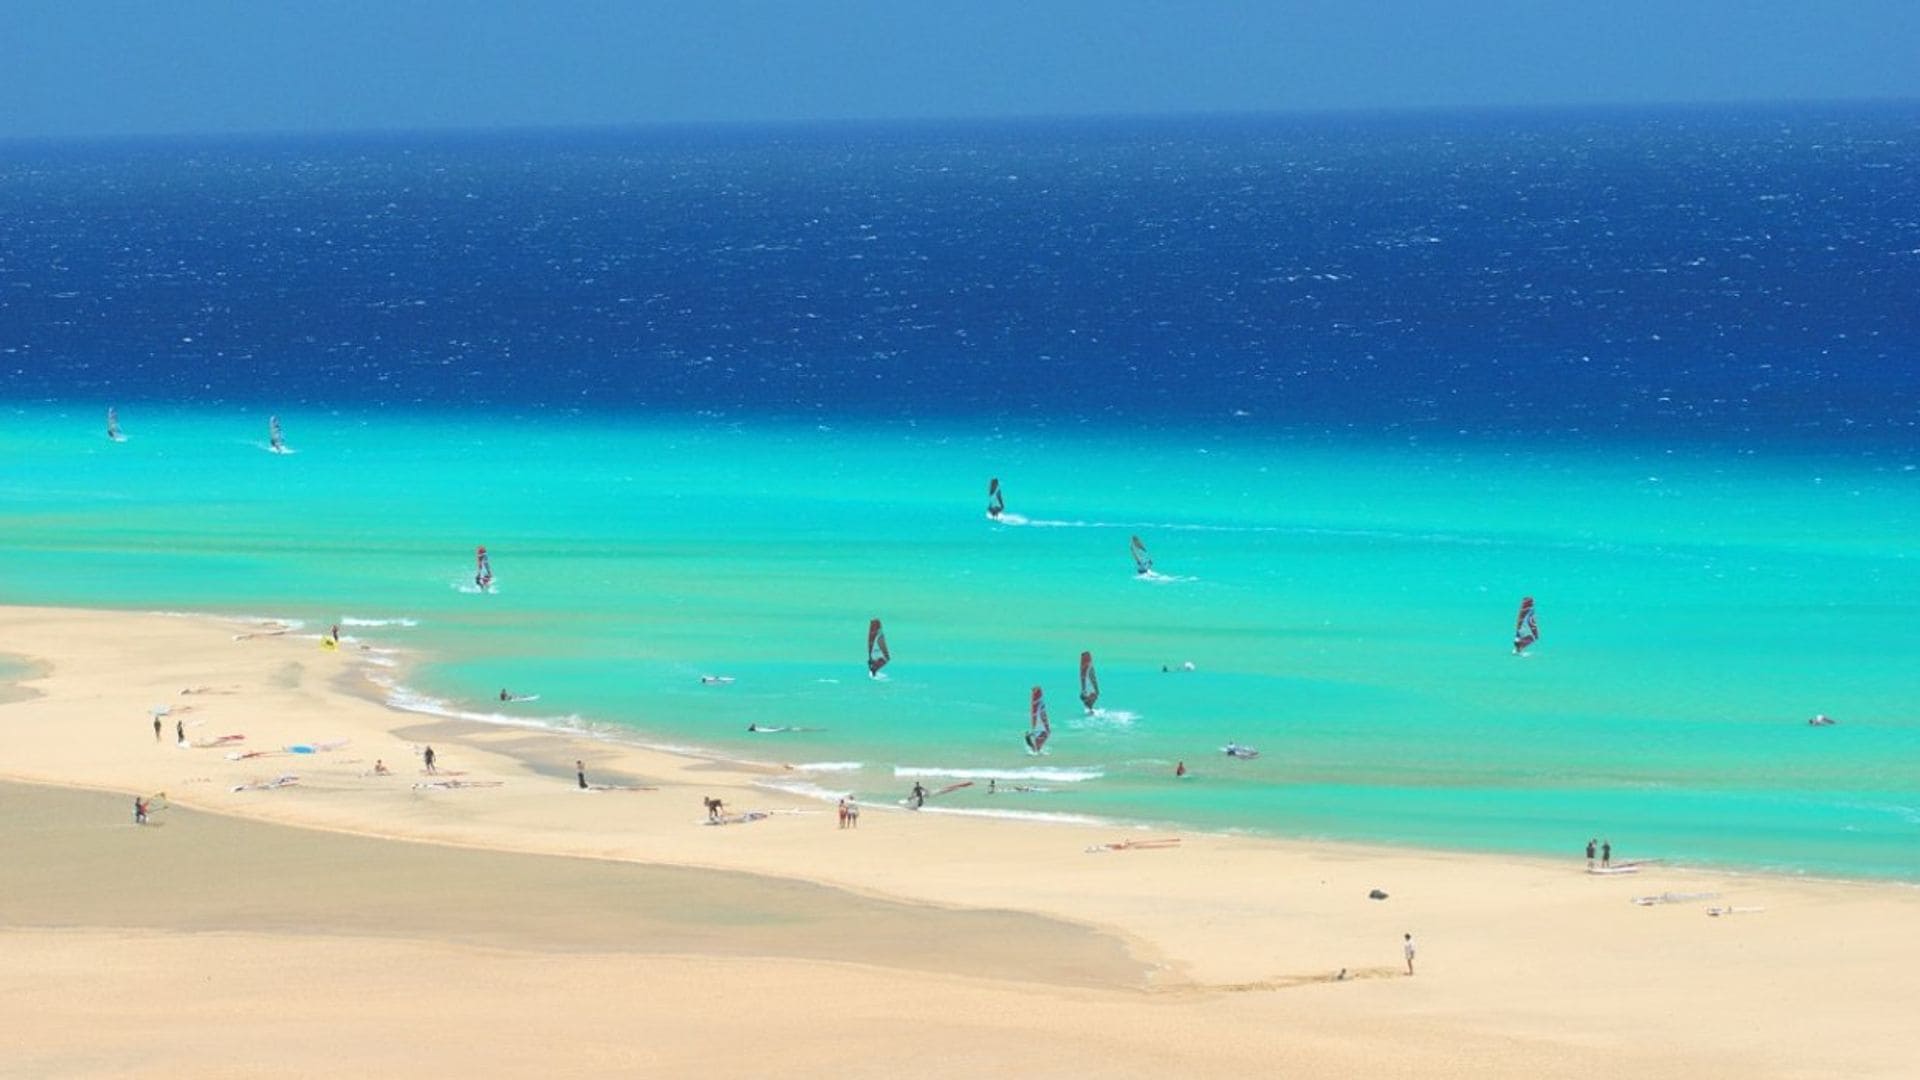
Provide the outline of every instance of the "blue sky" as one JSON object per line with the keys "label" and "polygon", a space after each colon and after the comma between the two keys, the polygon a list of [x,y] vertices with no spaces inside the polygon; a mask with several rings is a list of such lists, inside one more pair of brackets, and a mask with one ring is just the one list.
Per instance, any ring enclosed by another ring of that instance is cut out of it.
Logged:
{"label": "blue sky", "polygon": [[0,137],[255,131],[303,131],[868,118],[1169,113],[1920,97],[1920,0],[1530,0],[1251,2],[1093,0],[817,0],[810,2],[491,0],[174,0],[0,0]]}

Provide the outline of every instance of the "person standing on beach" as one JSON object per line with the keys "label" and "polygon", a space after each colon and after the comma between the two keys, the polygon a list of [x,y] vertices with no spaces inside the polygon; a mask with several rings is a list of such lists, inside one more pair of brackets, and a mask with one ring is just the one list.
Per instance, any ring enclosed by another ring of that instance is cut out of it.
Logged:
{"label": "person standing on beach", "polygon": [[143,825],[148,822],[148,803],[146,799],[136,796],[134,803],[134,824]]}
{"label": "person standing on beach", "polygon": [[1603,868],[1610,867],[1611,851],[1610,839],[1603,841],[1601,852],[1601,864]]}
{"label": "person standing on beach", "polygon": [[1407,974],[1411,977],[1414,973],[1414,960],[1416,953],[1416,948],[1410,932],[1404,934],[1403,943],[1403,954],[1406,962]]}
{"label": "person standing on beach", "polygon": [[838,802],[837,810],[838,818],[838,827],[843,830],[848,827],[848,810],[846,797],[842,797]]}
{"label": "person standing on beach", "polygon": [[859,810],[855,796],[849,795],[846,801],[847,828],[858,829]]}
{"label": "person standing on beach", "polygon": [[176,736],[177,744],[184,746],[187,741],[184,735],[184,721],[176,720]]}
{"label": "person standing on beach", "polygon": [[583,761],[576,759],[576,773],[579,788],[583,790],[588,789],[589,786],[584,775],[584,766]]}
{"label": "person standing on beach", "polygon": [[423,757],[425,773],[430,774],[436,774],[436,756],[435,752],[431,746],[427,746],[424,751]]}
{"label": "person standing on beach", "polygon": [[1590,838],[1586,846],[1585,852],[1588,868],[1591,869],[1595,866],[1596,844],[1596,838]]}
{"label": "person standing on beach", "polygon": [[154,737],[156,742],[161,741],[163,728],[163,723],[159,715],[155,714],[153,718],[153,723]]}

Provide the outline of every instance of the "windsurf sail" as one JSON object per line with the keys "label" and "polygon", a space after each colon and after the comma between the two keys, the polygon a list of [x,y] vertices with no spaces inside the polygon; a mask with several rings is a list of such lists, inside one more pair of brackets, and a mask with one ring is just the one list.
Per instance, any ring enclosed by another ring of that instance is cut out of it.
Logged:
{"label": "windsurf sail", "polygon": [[868,665],[870,677],[876,676],[891,661],[890,653],[880,618],[871,619],[868,635]]}
{"label": "windsurf sail", "polygon": [[1525,597],[1521,602],[1517,617],[1513,645],[1514,654],[1519,655],[1539,639],[1540,633],[1535,611],[1535,603],[1533,597]]}
{"label": "windsurf sail", "polygon": [[1000,481],[996,478],[991,478],[989,486],[987,512],[988,516],[995,519],[1000,518],[1005,508],[1005,503]]}
{"label": "windsurf sail", "polygon": [[1033,753],[1043,752],[1046,743],[1050,739],[1051,729],[1042,689],[1037,686],[1031,690],[1030,709],[1030,727],[1025,736],[1026,744]]}
{"label": "windsurf sail", "polygon": [[1136,535],[1131,538],[1130,549],[1140,575],[1145,575],[1152,571],[1153,566],[1152,561],[1142,540]]}
{"label": "windsurf sail", "polygon": [[1093,714],[1100,692],[1097,676],[1090,651],[1083,651],[1080,658],[1080,698],[1089,715]]}
{"label": "windsurf sail", "polygon": [[476,556],[476,573],[474,579],[476,586],[483,591],[489,590],[493,578],[488,551],[483,545],[477,547]]}
{"label": "windsurf sail", "polygon": [[269,448],[275,452],[285,452],[285,445],[281,425],[277,416],[270,416],[269,427]]}
{"label": "windsurf sail", "polygon": [[116,408],[110,406],[107,411],[106,420],[106,433],[109,440],[120,441],[124,438],[119,427]]}

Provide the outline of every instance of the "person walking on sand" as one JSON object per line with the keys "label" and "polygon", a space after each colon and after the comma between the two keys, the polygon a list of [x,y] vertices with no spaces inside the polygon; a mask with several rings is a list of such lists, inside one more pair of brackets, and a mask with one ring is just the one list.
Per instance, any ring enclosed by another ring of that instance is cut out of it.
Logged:
{"label": "person walking on sand", "polygon": [[184,721],[176,720],[176,740],[178,745],[185,746],[187,742],[184,733]]}
{"label": "person walking on sand", "polygon": [[148,815],[149,805],[146,799],[136,796],[134,803],[134,824],[143,825],[148,822]]}
{"label": "person walking on sand", "polygon": [[927,793],[922,784],[916,782],[910,795],[916,810],[922,808],[927,797]]}
{"label": "person walking on sand", "polygon": [[155,741],[158,742],[162,740],[163,722],[157,713],[153,718],[153,728]]}
{"label": "person walking on sand", "polygon": [[846,798],[842,797],[838,802],[837,810],[838,822],[838,827],[843,830],[848,827],[848,810]]}
{"label": "person walking on sand", "polygon": [[1603,868],[1610,867],[1611,853],[1611,848],[1610,839],[1603,841],[1601,849],[1601,864]]}
{"label": "person walking on sand", "polygon": [[424,751],[423,756],[424,770],[428,775],[436,774],[436,755],[434,750],[431,746],[427,746]]}
{"label": "person walking on sand", "polygon": [[589,787],[584,774],[584,766],[583,761],[576,759],[576,772],[579,789],[585,790]]}
{"label": "person walking on sand", "polygon": [[847,828],[858,829],[859,809],[855,797],[850,795],[846,801]]}
{"label": "person walking on sand", "polygon": [[1588,868],[1591,869],[1595,866],[1596,846],[1596,838],[1590,838],[1586,846],[1585,853]]}
{"label": "person walking on sand", "polygon": [[1410,932],[1404,934],[1403,945],[1403,954],[1406,962],[1407,974],[1411,977],[1414,973],[1414,961],[1416,953],[1416,947]]}

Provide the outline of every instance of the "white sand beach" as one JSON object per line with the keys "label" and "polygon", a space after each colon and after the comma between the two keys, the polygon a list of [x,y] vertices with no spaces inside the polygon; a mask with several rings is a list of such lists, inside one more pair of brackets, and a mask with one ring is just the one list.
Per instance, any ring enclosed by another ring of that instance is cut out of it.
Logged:
{"label": "white sand beach", "polygon": [[[388,708],[368,681],[368,653],[228,618],[15,607],[0,609],[0,651],[34,662],[21,694],[0,704],[0,823],[10,878],[0,894],[1,1074],[74,1076],[381,1075],[416,1069],[489,1075],[549,1074],[947,1076],[1017,1069],[1022,1076],[1260,1075],[1778,1077],[1912,1075],[1916,1051],[1905,1017],[1920,989],[1920,889],[1649,865],[1633,875],[1588,876],[1583,863],[979,818],[867,807],[858,829],[837,828],[833,806],[766,787],[783,767],[696,759],[573,734],[435,718]],[[766,816],[709,827],[703,799]],[[164,792],[149,826],[131,824],[134,796]],[[1405,975],[1400,942],[1411,931],[1419,945],[1415,976]],[[607,790],[578,791],[573,761]],[[419,750],[432,745],[438,771],[426,775]]]}

